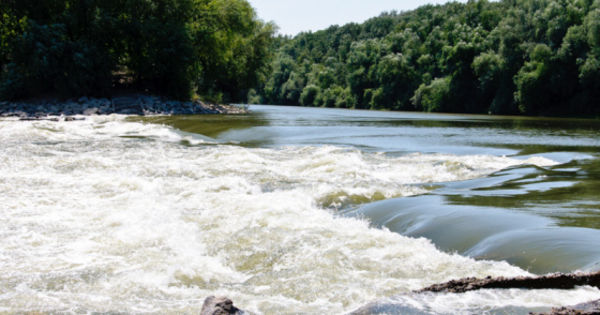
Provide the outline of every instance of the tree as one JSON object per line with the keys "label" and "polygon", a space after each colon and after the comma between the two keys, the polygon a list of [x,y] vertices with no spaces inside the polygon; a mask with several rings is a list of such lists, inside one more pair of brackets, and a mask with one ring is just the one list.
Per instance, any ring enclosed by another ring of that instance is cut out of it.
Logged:
{"label": "tree", "polygon": [[432,81],[429,85],[421,84],[411,99],[412,104],[418,109],[428,112],[435,112],[446,111],[445,106],[449,97],[450,89],[450,80],[449,76],[444,78],[438,78]]}
{"label": "tree", "polygon": [[188,99],[195,93],[210,99],[230,101],[245,99],[249,89],[258,86],[266,77],[274,26],[260,21],[246,0],[14,0],[3,0],[0,4],[0,36],[2,40],[0,47],[0,98],[9,99],[56,93],[62,97],[102,94],[117,86],[155,93],[181,99]]}
{"label": "tree", "polygon": [[[362,23],[331,27],[322,31],[303,33],[279,42],[270,78],[278,78],[281,74],[278,59],[284,60],[294,72],[294,80],[275,80],[260,93],[266,95],[284,85],[287,91],[295,91],[292,97],[267,98],[274,104],[299,104],[319,106],[338,106],[345,103],[334,99],[344,99],[342,91],[349,91],[356,108],[414,109],[418,110],[507,114],[556,115],[591,114],[597,112],[597,62],[600,51],[600,2],[596,0],[507,0],[497,1],[473,0],[466,3],[450,3],[440,6],[426,5],[412,11],[386,13]],[[305,82],[299,98],[296,87],[295,82]]]}

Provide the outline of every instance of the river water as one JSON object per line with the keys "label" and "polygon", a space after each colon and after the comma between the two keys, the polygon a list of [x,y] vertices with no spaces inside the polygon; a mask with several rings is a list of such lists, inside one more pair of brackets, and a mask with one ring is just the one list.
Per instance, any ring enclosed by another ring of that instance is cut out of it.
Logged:
{"label": "river water", "polygon": [[573,290],[485,290],[463,294],[414,294],[412,290],[461,277],[512,276],[564,271],[600,271],[600,121],[359,111],[289,107],[251,106],[251,114],[238,116],[184,116],[140,118],[114,115],[89,117],[80,121],[20,121],[0,118],[0,313],[147,313],[164,314],[197,313],[207,295],[227,295],[240,307],[258,314],[344,314],[375,300],[389,306],[384,311],[406,314],[523,314],[600,298],[599,289],[584,287]]}

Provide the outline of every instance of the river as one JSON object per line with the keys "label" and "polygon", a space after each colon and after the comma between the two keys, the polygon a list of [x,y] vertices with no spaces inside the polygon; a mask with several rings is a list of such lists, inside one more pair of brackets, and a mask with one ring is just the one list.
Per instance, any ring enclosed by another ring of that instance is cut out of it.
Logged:
{"label": "river", "polygon": [[395,305],[394,311],[404,314],[523,314],[600,298],[600,290],[588,287],[571,290],[485,290],[460,294],[414,294],[412,290],[461,277],[508,276],[600,270],[600,121],[411,113],[266,106],[251,106],[251,114],[235,116],[174,116],[168,117],[94,116],[78,121],[22,121],[0,118],[0,313],[145,313],[166,314],[197,313],[207,295],[226,295],[242,308],[258,314],[344,314],[376,299]]}

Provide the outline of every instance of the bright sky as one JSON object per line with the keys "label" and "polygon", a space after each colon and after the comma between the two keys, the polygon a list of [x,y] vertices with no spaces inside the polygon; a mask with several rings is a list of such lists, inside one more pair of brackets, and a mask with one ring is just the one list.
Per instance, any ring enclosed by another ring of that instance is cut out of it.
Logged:
{"label": "bright sky", "polygon": [[279,34],[295,35],[302,31],[314,31],[324,29],[333,24],[343,25],[350,22],[362,22],[371,17],[378,16],[381,12],[394,10],[399,11],[405,11],[413,9],[426,4],[443,4],[449,0],[248,0],[251,5],[256,9],[259,17],[265,21],[274,21],[279,27]]}

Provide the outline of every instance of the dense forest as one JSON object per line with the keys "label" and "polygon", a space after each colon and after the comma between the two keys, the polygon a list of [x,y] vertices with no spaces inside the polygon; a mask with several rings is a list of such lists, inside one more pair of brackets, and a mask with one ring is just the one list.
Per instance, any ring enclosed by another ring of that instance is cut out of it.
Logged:
{"label": "dense forest", "polygon": [[272,64],[272,71],[267,81],[255,90],[250,91],[249,100],[254,103],[356,108],[506,114],[567,115],[600,115],[600,0],[505,0],[494,2],[479,0],[466,3],[451,3],[440,6],[424,6],[410,12],[386,13],[362,23],[331,27],[323,31],[302,33],[292,38],[280,37],[275,41],[276,51]]}
{"label": "dense forest", "polygon": [[137,90],[179,99],[188,99],[195,96],[218,102],[243,102],[273,104],[378,109],[508,114],[562,115],[600,115],[600,0],[505,0],[494,2],[481,0],[435,6],[427,5],[412,11],[384,13],[361,24],[353,23],[316,32],[302,33],[294,37],[274,36],[275,25],[261,21],[246,0],[1,0],[0,8],[0,100],[55,96],[64,98],[82,96],[103,96],[119,89]]}
{"label": "dense forest", "polygon": [[268,71],[268,58],[273,38],[274,26],[259,20],[246,0],[0,0],[0,101],[36,97],[66,97],[107,95],[116,89],[137,90],[179,99],[188,99],[195,95],[214,101],[233,101],[245,99],[248,89],[264,81]]}

